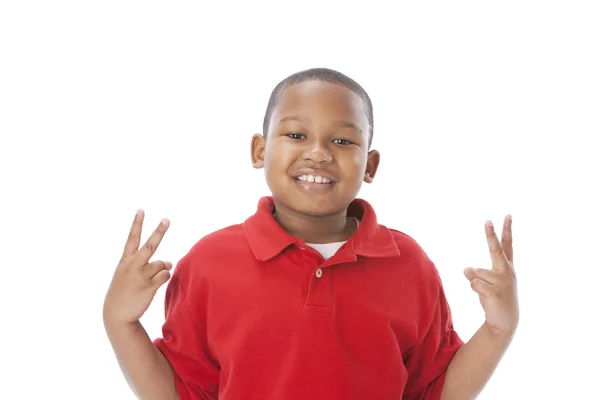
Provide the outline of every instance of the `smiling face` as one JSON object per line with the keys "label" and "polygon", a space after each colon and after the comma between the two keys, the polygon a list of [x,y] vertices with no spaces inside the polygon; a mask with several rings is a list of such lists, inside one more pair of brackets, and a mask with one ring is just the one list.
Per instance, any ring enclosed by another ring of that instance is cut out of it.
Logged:
{"label": "smiling face", "polygon": [[272,114],[267,137],[255,135],[252,142],[253,163],[256,168],[264,167],[267,183],[272,193],[277,209],[285,208],[299,214],[314,216],[325,216],[344,211],[357,195],[363,182],[372,182],[379,162],[379,152],[368,150],[370,129],[362,98],[351,90],[341,85],[317,81],[305,81],[283,89]]}

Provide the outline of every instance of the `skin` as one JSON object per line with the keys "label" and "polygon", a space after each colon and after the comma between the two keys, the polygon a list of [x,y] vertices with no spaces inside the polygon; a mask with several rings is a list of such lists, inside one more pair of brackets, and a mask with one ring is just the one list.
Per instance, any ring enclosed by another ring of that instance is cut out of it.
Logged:
{"label": "skin", "polygon": [[[353,224],[346,219],[346,208],[359,192],[362,182],[372,183],[381,157],[376,150],[368,151],[368,124],[362,99],[351,91],[340,85],[309,81],[290,86],[283,91],[271,119],[267,137],[254,135],[251,146],[253,167],[265,169],[265,177],[273,195],[276,209],[275,217],[285,230],[307,242],[324,243],[346,240],[353,234]],[[512,258],[512,216],[505,217],[501,243],[497,237],[490,220],[486,222],[485,232],[492,257],[492,270],[467,268],[464,273],[478,295],[486,317],[485,322],[472,338],[459,350],[449,365],[442,393],[442,400],[460,400],[475,399],[489,380],[511,342],[516,330],[519,318],[516,279]],[[325,193],[312,193],[297,184],[294,179],[298,171],[312,169],[330,174],[336,182],[333,188]]]}
{"label": "skin", "polygon": [[[275,203],[275,218],[286,231],[308,243],[324,243],[348,240],[356,226],[354,222],[346,218],[347,207],[356,197],[363,182],[371,183],[376,173],[380,159],[379,151],[368,149],[369,135],[369,125],[362,98],[344,86],[314,81],[306,81],[291,86],[283,90],[272,115],[267,137],[257,134],[253,136],[251,144],[252,165],[256,168],[264,168],[265,177]],[[303,171],[312,171],[317,175],[328,175],[335,181],[330,190],[320,193],[306,189],[293,178]]]}
{"label": "skin", "polygon": [[168,281],[173,263],[161,261],[150,261],[170,224],[166,219],[161,222],[140,249],[141,236],[144,214],[140,209],[134,218],[121,259],[116,269],[104,302],[103,316],[106,332],[123,374],[132,390],[139,399],[150,400],[157,399],[178,400],[172,367],[163,355],[154,345],[139,320],[148,308],[158,288]]}
{"label": "skin", "polygon": [[491,221],[486,221],[485,232],[492,261],[491,269],[475,268],[468,268],[464,270],[465,277],[470,281],[472,289],[478,294],[480,302],[485,312],[485,321],[472,338],[460,348],[449,365],[442,393],[441,400],[467,400],[476,399],[487,383],[511,343],[518,326],[520,314],[518,300],[517,282],[513,259],[512,217],[508,214],[504,220],[501,240],[498,239]]}
{"label": "skin", "polygon": [[[361,97],[341,86],[311,82],[306,82],[287,89],[282,95],[274,112],[268,141],[258,134],[252,138],[252,151],[253,163],[256,168],[265,168],[265,175],[274,197],[277,211],[274,216],[286,230],[308,242],[318,243],[345,240],[354,232],[355,225],[346,218],[346,208],[359,191],[363,181],[370,183],[375,175],[379,161],[379,152],[367,150],[369,126]],[[105,328],[121,369],[129,385],[139,399],[178,399],[174,382],[174,373],[168,361],[153,344],[139,320],[148,308],[158,288],[169,280],[172,263],[162,261],[150,261],[171,223],[166,219],[162,221],[140,249],[144,213],[141,209],[135,216],[123,253],[106,296],[103,313]],[[309,169],[316,174],[325,174],[336,180],[329,190],[316,194],[299,186],[293,179],[294,174]]]}
{"label": "skin", "polygon": [[[346,240],[353,234],[356,224],[346,217],[347,207],[358,193],[363,182],[372,183],[379,164],[380,153],[367,147],[369,127],[362,98],[340,85],[310,81],[293,85],[283,91],[273,113],[267,137],[258,134],[253,136],[251,146],[252,163],[255,168],[263,168],[276,206],[275,218],[285,230],[309,243],[325,243]],[[171,365],[154,345],[139,320],[148,308],[158,289],[169,280],[172,263],[162,261],[150,261],[170,225],[166,219],[161,222],[142,247],[140,247],[144,213],[140,209],[135,217],[120,261],[116,269],[104,302],[103,317],[106,331],[124,376],[139,399],[178,399]],[[485,312],[485,322],[472,338],[456,353],[448,368],[442,394],[442,400],[474,400],[487,383],[511,342],[516,331],[519,319],[516,278],[513,262],[512,235],[512,217],[506,216],[500,242],[489,220],[486,224],[485,230],[492,261],[492,269],[469,268],[464,271]],[[327,187],[296,182],[295,176],[309,172],[330,177],[335,183]]]}

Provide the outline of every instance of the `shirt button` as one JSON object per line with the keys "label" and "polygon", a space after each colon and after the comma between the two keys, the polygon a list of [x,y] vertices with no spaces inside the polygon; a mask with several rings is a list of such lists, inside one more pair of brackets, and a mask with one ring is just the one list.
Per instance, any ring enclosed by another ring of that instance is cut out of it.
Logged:
{"label": "shirt button", "polygon": [[320,268],[316,270],[316,276],[317,278],[321,278],[323,274],[323,272],[321,268]]}

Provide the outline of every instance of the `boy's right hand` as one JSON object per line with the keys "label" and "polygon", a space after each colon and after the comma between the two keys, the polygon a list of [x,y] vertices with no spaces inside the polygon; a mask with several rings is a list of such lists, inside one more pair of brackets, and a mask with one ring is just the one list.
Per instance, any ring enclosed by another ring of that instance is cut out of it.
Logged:
{"label": "boy's right hand", "polygon": [[168,219],[163,219],[144,245],[140,248],[141,233],[144,216],[143,210],[139,210],[136,214],[125,246],[123,255],[117,267],[106,295],[103,312],[105,321],[126,323],[137,322],[148,308],[159,287],[169,280],[172,266],[171,262],[157,261],[149,262],[169,227]]}

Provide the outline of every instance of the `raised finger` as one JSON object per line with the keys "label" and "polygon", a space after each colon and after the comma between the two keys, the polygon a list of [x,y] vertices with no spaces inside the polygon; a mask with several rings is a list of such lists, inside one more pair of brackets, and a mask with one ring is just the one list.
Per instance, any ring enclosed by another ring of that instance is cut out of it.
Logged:
{"label": "raised finger", "polygon": [[492,260],[492,270],[502,270],[506,268],[508,263],[500,242],[495,232],[493,225],[491,221],[487,221],[485,225],[485,231],[490,253]]}
{"label": "raised finger", "polygon": [[139,249],[141,237],[142,228],[144,217],[144,211],[140,208],[136,213],[136,214],[132,223],[128,237],[126,241],[122,258],[124,258],[135,255]]}
{"label": "raised finger", "polygon": [[148,263],[150,259],[154,254],[169,226],[169,219],[163,219],[154,231],[150,236],[146,242],[138,252],[137,256],[144,267]]}
{"label": "raised finger", "polygon": [[157,273],[163,270],[167,270],[167,271],[171,270],[172,266],[172,263],[158,260],[160,261],[154,261],[148,264],[143,267],[143,271],[144,275],[148,277],[148,279],[152,279]]}
{"label": "raised finger", "polygon": [[513,244],[512,235],[512,216],[508,214],[505,218],[504,223],[501,242],[501,245],[508,261],[513,262],[513,251],[512,242]]}

